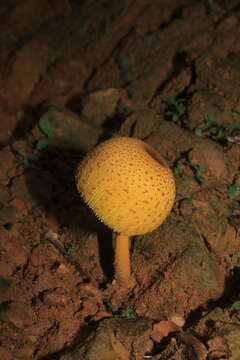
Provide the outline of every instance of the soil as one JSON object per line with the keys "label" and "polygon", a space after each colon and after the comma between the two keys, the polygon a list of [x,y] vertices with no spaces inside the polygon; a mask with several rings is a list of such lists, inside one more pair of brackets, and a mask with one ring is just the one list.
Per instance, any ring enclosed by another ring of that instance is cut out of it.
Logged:
{"label": "soil", "polygon": [[[0,4],[0,189],[0,359],[5,360],[61,360],[124,360],[137,359],[206,360],[225,359],[240,360],[240,297],[239,293],[240,267],[240,55],[240,3],[236,0],[195,1],[191,0],[122,1],[66,0],[61,1],[9,0]],[[131,238],[131,265],[135,285],[129,289],[122,288],[114,278],[114,237],[110,229],[100,222],[84,203],[76,189],[74,172],[85,153],[102,141],[113,136],[129,136],[143,139],[160,152],[173,170],[178,194],[171,213],[163,224],[152,233]]]}

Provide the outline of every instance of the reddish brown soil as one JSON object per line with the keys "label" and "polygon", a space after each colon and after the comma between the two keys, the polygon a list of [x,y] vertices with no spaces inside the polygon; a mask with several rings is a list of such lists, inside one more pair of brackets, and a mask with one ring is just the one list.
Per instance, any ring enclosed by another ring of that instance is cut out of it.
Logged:
{"label": "reddish brown soil", "polygon": [[[86,1],[8,0],[0,4],[0,295],[0,356],[1,360],[30,359],[92,360],[163,359],[179,360],[231,358],[240,359],[239,311],[231,305],[239,301],[240,188],[240,3],[236,0],[196,1],[192,0]],[[74,170],[84,154],[100,141],[114,135],[131,136],[143,139],[160,151],[174,172],[177,188],[177,197],[171,214],[160,228],[152,233],[132,239],[131,256],[134,287],[129,290],[122,289],[114,279],[114,244],[111,231],[98,221],[79,196],[74,181]],[[37,148],[39,140],[45,137],[38,125],[41,118],[47,118],[51,124],[52,135],[43,149]],[[185,110],[180,114],[174,105],[163,106],[167,96],[178,100]]]}

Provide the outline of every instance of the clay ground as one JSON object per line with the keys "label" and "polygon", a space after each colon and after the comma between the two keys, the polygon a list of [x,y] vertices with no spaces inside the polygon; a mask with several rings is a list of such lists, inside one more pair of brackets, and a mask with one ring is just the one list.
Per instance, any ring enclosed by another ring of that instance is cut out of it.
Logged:
{"label": "clay ground", "polygon": [[[94,1],[64,0],[60,1],[38,0],[2,0],[0,6],[0,251],[0,359],[5,360],[61,360],[128,360],[132,359],[195,360],[240,359],[240,231],[240,2],[236,0],[154,0]],[[150,234],[133,238],[131,244],[131,263],[135,286],[129,290],[121,289],[114,279],[114,243],[111,231],[98,221],[84,203],[77,191],[74,179],[74,169],[85,153],[103,140],[116,135],[136,137],[144,140],[161,152],[174,173],[178,194],[171,213],[162,226]]]}

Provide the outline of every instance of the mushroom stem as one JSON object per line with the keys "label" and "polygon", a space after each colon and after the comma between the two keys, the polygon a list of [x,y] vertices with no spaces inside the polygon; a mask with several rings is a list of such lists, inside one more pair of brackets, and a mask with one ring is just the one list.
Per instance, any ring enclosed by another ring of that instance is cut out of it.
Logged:
{"label": "mushroom stem", "polygon": [[115,275],[118,281],[122,286],[127,287],[131,287],[131,273],[130,266],[129,245],[129,236],[121,234],[117,234],[116,238],[115,253]]}

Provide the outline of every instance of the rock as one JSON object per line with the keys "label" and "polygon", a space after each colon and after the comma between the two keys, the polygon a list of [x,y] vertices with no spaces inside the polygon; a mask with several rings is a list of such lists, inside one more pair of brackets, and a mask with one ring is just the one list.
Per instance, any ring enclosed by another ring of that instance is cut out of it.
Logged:
{"label": "rock", "polygon": [[[229,210],[225,209],[221,199],[215,198],[213,197],[207,201],[195,199],[185,199],[180,202],[180,214],[193,223],[200,236],[202,236],[208,244],[211,249],[222,258],[226,255],[229,255],[237,251],[240,245],[240,241],[239,237],[236,237],[236,231],[233,226],[229,225],[227,218],[230,214]],[[202,190],[202,197],[208,194],[203,191]]]}
{"label": "rock", "polygon": [[69,263],[67,267],[65,264],[60,264],[56,270],[56,273],[61,274],[66,274],[70,272],[69,265]]}
{"label": "rock", "polygon": [[205,123],[204,119],[206,115],[210,115],[213,117],[211,122],[219,126],[227,125],[226,124],[229,120],[229,115],[231,111],[228,107],[227,103],[223,97],[218,94],[212,93],[207,90],[199,90],[194,93],[192,97],[191,102],[188,107],[188,113],[189,117],[184,122],[185,126],[191,130],[195,129],[197,127],[206,128],[207,124]]}
{"label": "rock", "polygon": [[103,125],[107,118],[111,116],[114,112],[119,100],[121,95],[120,90],[113,88],[108,89],[100,90],[99,91],[91,92],[88,96],[84,101],[82,112],[82,115],[89,119],[88,123],[96,126]]}
{"label": "rock", "polygon": [[63,107],[54,104],[50,104],[46,111],[42,114],[42,118],[47,118],[51,124],[53,130],[53,134],[50,140],[49,145],[50,146],[62,149],[73,150],[81,152],[86,152],[96,145],[100,137],[103,133],[102,127],[97,125],[92,122],[87,118],[83,116],[80,117]]}
{"label": "rock", "polygon": [[221,326],[219,329],[218,328],[215,332],[213,337],[218,336],[222,337],[226,342],[231,353],[231,357],[229,358],[232,360],[239,360],[240,358],[240,325],[238,324],[230,324],[232,323]]}
{"label": "rock", "polygon": [[212,186],[221,184],[225,184],[229,182],[229,176],[226,159],[224,154],[221,148],[218,144],[211,142],[207,145],[205,141],[200,142],[195,144],[194,148],[189,152],[189,162],[193,165],[202,165],[203,169],[200,174],[205,178],[207,184]]}
{"label": "rock", "polygon": [[144,110],[140,111],[134,111],[133,115],[128,116],[121,126],[119,133],[120,135],[125,136],[133,136],[141,139],[145,138],[155,130],[159,123],[163,120],[161,116],[157,115],[152,112],[148,110]]}
{"label": "rock", "polygon": [[219,336],[215,336],[215,337],[209,340],[208,343],[208,358],[209,360],[220,359],[231,358],[231,352],[226,341],[223,337]]}
{"label": "rock", "polygon": [[164,337],[167,337],[170,333],[177,332],[181,330],[179,326],[175,325],[177,324],[171,321],[162,321],[155,323],[153,326],[153,330],[151,336],[152,339],[156,342],[160,343]]}
{"label": "rock", "polygon": [[181,316],[177,314],[173,314],[169,317],[169,321],[170,321],[175,324],[179,327],[183,327],[185,324],[185,319]]}
{"label": "rock", "polygon": [[204,337],[208,333],[210,329],[216,328],[220,326],[228,321],[228,317],[223,311],[220,307],[216,307],[211,311],[201,318],[197,324],[194,328],[193,331],[201,337]]}
{"label": "rock", "polygon": [[145,353],[151,351],[153,343],[150,339],[150,335],[152,331],[152,321],[145,319],[124,319],[111,318],[102,321],[95,333],[91,333],[87,340],[71,353],[72,354],[64,355],[59,359],[64,360],[125,360],[130,358],[130,354],[134,353],[137,359],[142,359]]}
{"label": "rock", "polygon": [[[171,215],[167,220],[159,229],[152,233],[144,235],[144,244],[147,249],[145,262],[149,262],[153,272],[148,277],[148,282],[145,278],[146,265],[135,268],[135,262],[133,262],[133,271],[138,281],[144,289],[141,298],[137,299],[135,306],[138,314],[144,316],[157,320],[161,319],[164,316],[168,318],[174,313],[176,313],[184,318],[188,313],[212,299],[216,299],[220,297],[224,290],[224,274],[219,267],[218,261],[214,255],[209,252],[195,227],[189,222],[185,222],[179,217]],[[139,241],[137,236],[135,243]]]}
{"label": "rock", "polygon": [[220,56],[215,56],[212,54],[207,55],[200,58],[196,61],[196,71],[199,83],[201,83],[201,86],[212,89],[221,96],[228,100],[229,106],[233,106],[237,104],[239,100],[240,92],[239,90],[240,86],[240,58],[237,52],[230,51],[227,56],[222,57]]}

